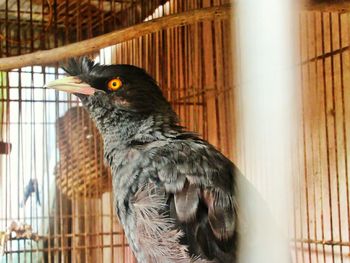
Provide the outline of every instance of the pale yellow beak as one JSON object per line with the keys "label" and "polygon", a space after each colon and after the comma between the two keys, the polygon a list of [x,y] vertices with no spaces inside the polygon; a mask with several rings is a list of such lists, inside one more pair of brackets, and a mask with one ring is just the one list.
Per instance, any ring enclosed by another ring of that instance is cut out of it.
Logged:
{"label": "pale yellow beak", "polygon": [[57,90],[64,91],[70,93],[75,93],[87,95],[91,95],[95,93],[96,89],[95,89],[88,84],[82,81],[77,77],[73,76],[69,76],[64,78],[55,80],[48,83],[43,87],[50,88],[52,88]]}

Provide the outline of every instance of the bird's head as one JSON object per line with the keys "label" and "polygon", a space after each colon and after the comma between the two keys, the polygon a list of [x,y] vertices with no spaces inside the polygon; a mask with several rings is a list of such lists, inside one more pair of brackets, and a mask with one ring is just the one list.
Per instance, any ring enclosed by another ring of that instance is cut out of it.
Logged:
{"label": "bird's head", "polygon": [[50,82],[45,87],[52,88],[74,94],[79,97],[83,104],[88,110],[93,117],[97,114],[103,114],[107,112],[123,112],[128,115],[132,115],[140,117],[147,118],[152,115],[160,115],[165,117],[176,125],[177,118],[170,105],[164,97],[155,80],[142,69],[135,66],[122,64],[118,65],[101,65],[85,57],[77,59],[70,59],[63,68],[70,76]]}

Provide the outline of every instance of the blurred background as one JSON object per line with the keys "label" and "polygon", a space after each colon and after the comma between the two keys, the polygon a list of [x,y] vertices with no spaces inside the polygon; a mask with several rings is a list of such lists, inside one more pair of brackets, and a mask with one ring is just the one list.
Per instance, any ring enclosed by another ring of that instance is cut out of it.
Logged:
{"label": "blurred background", "polygon": [[[227,0],[82,0],[32,0],[28,1],[0,0],[0,58],[12,57],[67,45],[151,20],[192,10],[219,6],[224,10],[232,10],[231,19],[221,17],[160,30],[86,54],[103,64],[124,63],[140,66],[154,77],[180,117],[182,124],[214,145],[235,163],[259,191],[269,205],[278,224],[288,237],[293,262],[350,262],[350,188],[349,184],[350,146],[350,1],[254,1],[234,2]],[[0,71],[0,262],[135,262],[114,212],[110,172],[103,162],[103,145],[100,135],[75,96],[42,88],[45,83],[65,75],[53,55],[48,64],[25,65]]]}

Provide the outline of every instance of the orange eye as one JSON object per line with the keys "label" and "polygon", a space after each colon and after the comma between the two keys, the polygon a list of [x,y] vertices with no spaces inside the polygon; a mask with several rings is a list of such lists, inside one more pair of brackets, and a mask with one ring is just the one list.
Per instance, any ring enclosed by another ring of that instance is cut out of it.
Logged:
{"label": "orange eye", "polygon": [[123,84],[121,80],[119,79],[121,78],[115,78],[111,80],[108,83],[108,89],[112,91],[115,91],[119,89],[122,85]]}

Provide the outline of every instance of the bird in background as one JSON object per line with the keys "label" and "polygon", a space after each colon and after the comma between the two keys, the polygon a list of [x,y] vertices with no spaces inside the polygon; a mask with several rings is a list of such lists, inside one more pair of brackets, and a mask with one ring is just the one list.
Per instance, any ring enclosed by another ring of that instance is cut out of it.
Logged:
{"label": "bird in background", "polygon": [[36,200],[37,204],[41,205],[40,198],[38,182],[39,181],[35,178],[31,178],[26,186],[24,190],[23,199],[23,200],[20,205],[22,207],[24,207],[27,201],[32,194],[35,193],[36,197]]}
{"label": "bird in background", "polygon": [[[46,87],[72,93],[78,96],[99,130],[104,140],[104,158],[111,168],[116,213],[127,237],[130,246],[138,262],[156,263],[175,262],[238,262],[237,255],[243,236],[250,236],[249,220],[253,215],[250,208],[240,206],[239,184],[250,192],[254,203],[260,203],[258,195],[234,164],[214,147],[194,133],[187,131],[179,125],[179,119],[162,93],[155,80],[142,69],[132,65],[100,65],[85,57],[71,60],[62,68],[71,76],[48,83]],[[268,237],[264,237],[263,242],[268,242]]]}

